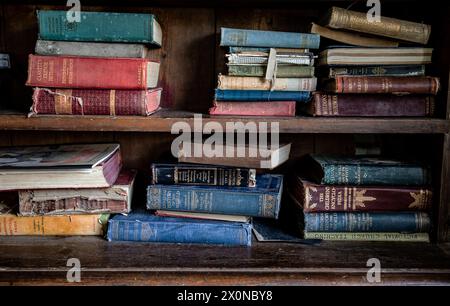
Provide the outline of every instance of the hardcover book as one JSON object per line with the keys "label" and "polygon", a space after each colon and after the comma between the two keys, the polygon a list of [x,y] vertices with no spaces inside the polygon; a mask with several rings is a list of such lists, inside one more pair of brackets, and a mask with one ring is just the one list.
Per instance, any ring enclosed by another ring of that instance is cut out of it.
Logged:
{"label": "hardcover book", "polygon": [[225,90],[264,90],[287,91],[315,91],[317,83],[317,78],[276,78],[273,87],[271,81],[261,77],[245,77],[233,76],[219,75],[218,82],[218,89]]}
{"label": "hardcover book", "polygon": [[144,90],[129,90],[75,89],[63,89],[35,88],[33,95],[33,104],[31,108],[31,115],[41,114],[66,115],[98,115],[121,116],[147,116],[155,112],[159,109],[162,89],[160,88]]}
{"label": "hardcover book", "polygon": [[61,145],[39,146],[17,147],[6,147],[0,148],[0,190],[41,189],[72,188],[92,188],[109,187],[115,182],[121,169],[121,157],[119,144],[80,144],[78,145]]}
{"label": "hardcover book", "polygon": [[431,26],[426,24],[413,22],[392,18],[381,16],[380,18],[380,22],[368,22],[366,13],[357,12],[337,7],[332,7],[325,18],[323,24],[331,28],[349,30],[401,40],[422,44],[427,44],[431,31]]}
{"label": "hardcover book", "polygon": [[398,66],[357,66],[339,67],[333,66],[328,68],[326,72],[327,77],[332,78],[339,76],[425,76],[425,65],[400,65]]}
{"label": "hardcover book", "polygon": [[134,212],[126,216],[122,215],[117,215],[110,219],[108,228],[107,241],[133,241],[150,242],[175,243],[214,244],[233,246],[251,246],[251,238],[252,228],[251,223],[231,222],[185,218],[176,218],[155,216],[147,212]]}
{"label": "hardcover book", "polygon": [[269,31],[249,30],[229,28],[221,28],[221,37],[220,46],[254,47],[277,48],[299,48],[318,49],[320,42],[320,36],[315,34],[294,33],[290,32]]}
{"label": "hardcover book", "polygon": [[[314,77],[314,73],[315,69],[311,66],[289,65],[278,65],[275,72],[277,77],[284,78],[303,78]],[[267,69],[267,65],[234,65],[228,64],[228,75],[233,76],[243,76],[260,77],[264,77]]]}
{"label": "hardcover book", "polygon": [[162,184],[169,185],[173,184],[182,185],[195,185],[218,186],[254,187],[256,184],[256,169],[225,167],[209,165],[191,164],[166,164],[156,163],[151,165],[152,175],[152,184]]}
{"label": "hardcover book", "polygon": [[[234,53],[230,54],[227,54],[228,64],[233,65],[267,65],[268,61],[268,56],[264,56],[255,54],[239,54]],[[278,65],[294,65],[313,66],[314,62],[313,54],[309,53],[305,53],[300,55],[288,55],[276,54],[276,61]]]}
{"label": "hardcover book", "polygon": [[19,190],[19,214],[22,216],[47,215],[92,214],[98,214],[127,213],[131,211],[131,203],[133,192],[133,188],[136,172],[132,170],[122,170],[113,186],[106,188],[84,189],[61,189],[27,190]]}
{"label": "hardcover book", "polygon": [[[233,46],[228,47],[229,53],[251,54],[255,54],[256,53],[263,56],[268,56],[271,48],[265,47],[247,47]],[[300,54],[309,53],[310,50],[306,48],[279,48],[275,47],[277,54],[279,53],[296,54]]]}
{"label": "hardcover book", "polygon": [[39,31],[39,38],[44,40],[81,41],[115,42],[136,43],[146,43],[161,46],[162,40],[162,32],[161,27],[152,14],[123,13],[103,12],[93,12],[81,11],[80,16],[81,22],[71,22],[67,20],[67,10],[38,10],[37,12]]}
{"label": "hardcover book", "polygon": [[400,242],[430,242],[429,235],[428,233],[402,233],[370,232],[307,232],[303,234],[305,239],[317,239],[329,241],[377,241]]}
{"label": "hardcover book", "polygon": [[191,186],[169,185],[149,185],[147,193],[147,208],[153,210],[168,210],[220,214],[264,217],[269,218],[278,218],[281,199],[283,180],[283,175],[271,175],[267,174],[256,176],[256,187],[237,187],[215,186]]}
{"label": "hardcover book", "polygon": [[431,188],[423,187],[418,187],[388,186],[384,187],[372,186],[362,186],[324,185],[316,184],[297,177],[291,181],[290,193],[304,212],[334,212],[357,211],[368,211],[372,212],[379,211],[429,211],[432,207],[432,192]]}
{"label": "hardcover book", "polygon": [[193,219],[212,220],[222,221],[235,222],[247,223],[251,222],[251,218],[246,216],[228,215],[219,214],[201,213],[197,213],[182,211],[155,210],[155,215],[163,217],[189,218]]}
{"label": "hardcover book", "polygon": [[314,92],[312,100],[305,107],[306,113],[315,116],[344,116],[375,117],[379,116],[388,117],[430,117],[434,115],[435,105],[434,97],[425,95],[401,95],[377,94],[330,94],[319,92]]}
{"label": "hardcover book", "polygon": [[26,85],[38,87],[63,88],[107,89],[144,89],[156,87],[159,75],[159,63],[145,59],[127,58],[104,58],[82,57],[58,56],[49,56],[29,55],[28,77]]}
{"label": "hardcover book", "polygon": [[42,40],[38,39],[35,48],[35,52],[37,55],[60,56],[58,55],[67,56],[101,57],[112,58],[147,58],[149,49],[144,45],[140,44],[110,43],[90,42],[54,41]]}
{"label": "hardcover book", "polygon": [[319,184],[330,185],[354,185],[358,186],[365,185],[372,185],[417,186],[428,186],[431,182],[431,175],[430,168],[426,165],[414,162],[410,162],[372,157],[345,157],[318,155],[310,155],[310,157],[303,167],[307,179]]}
{"label": "hardcover book", "polygon": [[311,93],[307,91],[278,91],[256,90],[227,90],[215,89],[215,101],[248,101],[255,102],[262,101],[266,102],[275,101],[291,101],[304,102],[308,101],[311,97]]}
{"label": "hardcover book", "polygon": [[296,101],[276,101],[272,102],[256,101],[248,102],[250,101],[234,101],[230,102],[224,101],[214,101],[213,107],[209,109],[209,114],[212,115],[245,116],[276,117],[294,117],[296,110]]}

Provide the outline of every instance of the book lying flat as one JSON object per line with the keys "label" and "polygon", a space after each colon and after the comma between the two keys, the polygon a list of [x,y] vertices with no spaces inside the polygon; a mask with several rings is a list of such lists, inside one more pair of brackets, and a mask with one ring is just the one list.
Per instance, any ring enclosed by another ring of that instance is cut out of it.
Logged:
{"label": "book lying flat", "polygon": [[329,241],[381,241],[404,242],[430,242],[429,235],[428,233],[407,233],[385,232],[321,232],[307,232],[303,235],[305,239],[317,239]]}
{"label": "book lying flat", "polygon": [[342,67],[332,66],[325,68],[325,77],[332,78],[339,76],[425,76],[425,65],[400,65],[384,66],[381,65],[377,66],[348,66]]}
{"label": "book lying flat", "polygon": [[197,213],[181,211],[158,210],[156,210],[155,215],[163,217],[170,217],[185,218],[200,219],[209,220],[226,221],[233,222],[250,223],[250,217],[244,216],[231,215],[217,214],[201,213]]}
{"label": "book lying flat", "polygon": [[0,148],[0,190],[41,189],[64,188],[90,188],[109,187],[115,182],[119,174],[122,164],[119,144],[79,144],[75,145],[60,145],[17,147],[6,147]]}
{"label": "book lying flat", "polygon": [[346,65],[350,66],[363,65],[414,65],[431,64],[433,48],[412,47],[388,48],[363,48],[343,47],[341,48],[333,48],[322,51],[319,56],[319,65]]}
{"label": "book lying flat", "polygon": [[[268,63],[268,56],[262,56],[243,54],[227,54],[228,64],[235,65],[260,65]],[[301,55],[282,55],[276,54],[276,60],[277,64],[282,65],[295,65],[314,66],[314,60],[313,56],[309,54]]]}
{"label": "book lying flat", "polygon": [[230,222],[211,220],[204,220],[188,218],[176,218],[155,216],[148,212],[133,212],[126,216],[122,215],[117,215],[110,219],[108,229],[107,237],[108,241],[134,241],[149,242],[172,243],[207,244],[215,244],[231,246],[250,246],[252,237],[252,227],[250,223]]}
{"label": "book lying flat", "polygon": [[215,115],[238,116],[248,116],[271,117],[294,117],[296,112],[296,101],[274,101],[270,102],[260,101],[233,101],[229,102],[225,101],[213,101],[213,107],[209,109],[209,114],[213,116]]}
{"label": "book lying flat", "polygon": [[133,193],[133,186],[136,175],[136,171],[132,170],[122,170],[113,186],[107,188],[79,189],[54,189],[32,190],[19,190],[19,215],[23,216],[46,215],[64,215],[112,213],[127,213],[131,211],[131,204]]}
{"label": "book lying flat", "polygon": [[278,91],[256,90],[227,90],[215,89],[215,101],[251,101],[255,102],[262,101],[266,102],[275,101],[290,101],[305,102],[309,100],[311,96],[311,93],[306,91]]}
{"label": "book lying flat", "polygon": [[309,78],[277,78],[272,86],[271,81],[266,79],[262,77],[247,77],[233,76],[219,75],[217,88],[223,90],[264,90],[287,91],[315,91],[317,84],[317,78],[313,77]]}
{"label": "book lying flat", "polygon": [[[303,78],[314,77],[314,72],[315,70],[313,66],[287,65],[278,65],[275,73],[277,77],[284,78]],[[260,77],[264,77],[266,73],[267,68],[267,64],[249,65],[245,65],[227,64],[228,68],[228,76],[243,76]]]}

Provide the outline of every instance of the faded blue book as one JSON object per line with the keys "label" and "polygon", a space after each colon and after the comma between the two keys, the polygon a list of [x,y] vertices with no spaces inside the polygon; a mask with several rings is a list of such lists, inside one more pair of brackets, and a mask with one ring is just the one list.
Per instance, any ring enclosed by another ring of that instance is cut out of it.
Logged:
{"label": "faded blue book", "polygon": [[359,212],[351,213],[343,212],[336,213],[305,213],[305,232],[391,232],[412,233],[427,232],[430,228],[430,219],[428,213],[418,212],[375,213]]}
{"label": "faded blue book", "polygon": [[170,210],[220,214],[237,215],[255,217],[278,218],[280,206],[283,183],[283,175],[256,175],[256,187],[201,186],[159,185],[149,185],[147,192],[147,208],[153,210]]}
{"label": "faded blue book", "polygon": [[319,155],[311,155],[311,160],[304,164],[305,175],[311,180],[317,183],[327,185],[383,185],[406,186],[425,186],[431,184],[431,173],[430,168],[426,165],[417,163],[368,157],[339,157]]}
{"label": "faded blue book", "polygon": [[220,46],[266,47],[267,48],[297,48],[318,49],[320,44],[320,36],[316,34],[270,31],[249,30],[228,28],[221,28],[221,39]]}
{"label": "faded blue book", "polygon": [[232,246],[250,246],[252,235],[252,225],[249,223],[218,221],[196,219],[184,218],[160,217],[147,212],[133,212],[128,215],[117,215],[110,219],[108,228],[107,237],[108,241],[133,241],[150,242],[173,243],[212,244],[216,244]]}
{"label": "faded blue book", "polygon": [[161,47],[162,37],[162,33],[161,28],[154,15],[150,14],[124,13],[96,12],[80,12],[80,22],[69,22],[67,18],[67,11],[51,10],[37,10],[39,29],[39,38],[46,40],[76,41],[115,42],[144,43],[154,44]]}
{"label": "faded blue book", "polygon": [[215,100],[220,101],[257,101],[255,102],[264,101],[287,101],[308,102],[311,97],[311,93],[303,91],[276,91],[254,90],[227,90],[215,89]]}

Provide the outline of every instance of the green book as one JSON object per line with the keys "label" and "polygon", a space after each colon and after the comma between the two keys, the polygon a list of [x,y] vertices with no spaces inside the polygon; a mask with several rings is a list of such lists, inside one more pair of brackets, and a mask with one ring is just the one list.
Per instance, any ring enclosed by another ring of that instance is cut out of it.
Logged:
{"label": "green book", "polygon": [[[276,75],[279,77],[288,78],[293,78],[314,77],[314,67],[309,66],[291,65],[279,65],[277,69]],[[232,76],[251,76],[260,77],[265,76],[267,65],[228,65],[228,74]]]}

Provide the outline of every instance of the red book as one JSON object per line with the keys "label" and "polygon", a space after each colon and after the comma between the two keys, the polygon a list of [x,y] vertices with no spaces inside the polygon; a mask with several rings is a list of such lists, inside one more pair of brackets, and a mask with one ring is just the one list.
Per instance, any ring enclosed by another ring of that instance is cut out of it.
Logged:
{"label": "red book", "polygon": [[76,115],[107,115],[114,116],[139,115],[144,116],[152,114],[159,108],[162,88],[146,90],[126,90],[62,89],[35,88],[33,96],[32,114]]}
{"label": "red book", "polygon": [[63,88],[115,89],[144,89],[156,87],[159,74],[159,63],[151,61],[147,59],[129,58],[101,58],[81,57],[59,56],[47,56],[29,55],[28,77],[26,85],[38,87]]}
{"label": "red book", "polygon": [[401,187],[391,186],[387,187],[367,186],[322,185],[313,183],[297,178],[290,183],[289,191],[291,195],[303,208],[304,212],[340,212],[363,211],[423,211],[431,209],[432,205],[432,190],[426,187]]}
{"label": "red book", "polygon": [[280,116],[291,117],[295,116],[295,112],[296,102],[294,101],[261,102],[234,102],[218,101],[214,101],[214,105],[209,111],[209,115],[228,115],[251,116]]}

